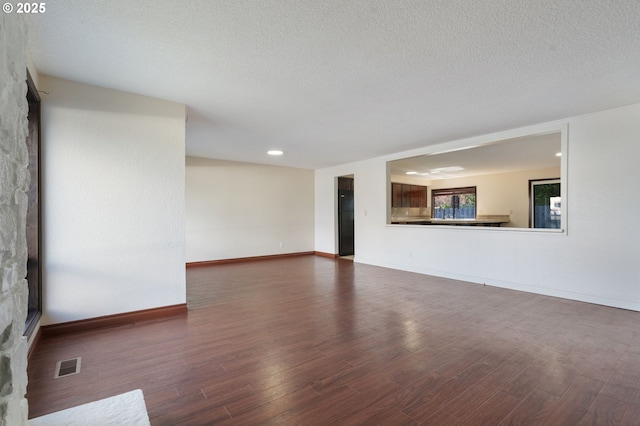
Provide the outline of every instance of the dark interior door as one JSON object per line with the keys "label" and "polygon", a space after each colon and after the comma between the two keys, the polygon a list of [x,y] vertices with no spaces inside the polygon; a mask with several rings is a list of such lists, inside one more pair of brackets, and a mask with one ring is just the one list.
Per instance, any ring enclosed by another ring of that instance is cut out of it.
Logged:
{"label": "dark interior door", "polygon": [[339,178],[338,191],[338,206],[339,238],[339,255],[342,256],[354,255],[354,202],[353,179],[347,178]]}

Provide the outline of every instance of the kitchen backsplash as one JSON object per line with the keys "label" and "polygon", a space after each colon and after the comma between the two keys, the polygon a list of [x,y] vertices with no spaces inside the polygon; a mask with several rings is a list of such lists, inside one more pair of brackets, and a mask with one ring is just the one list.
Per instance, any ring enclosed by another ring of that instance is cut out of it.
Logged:
{"label": "kitchen backsplash", "polygon": [[418,208],[396,207],[392,207],[391,212],[392,217],[431,217],[431,209],[427,207],[423,208]]}

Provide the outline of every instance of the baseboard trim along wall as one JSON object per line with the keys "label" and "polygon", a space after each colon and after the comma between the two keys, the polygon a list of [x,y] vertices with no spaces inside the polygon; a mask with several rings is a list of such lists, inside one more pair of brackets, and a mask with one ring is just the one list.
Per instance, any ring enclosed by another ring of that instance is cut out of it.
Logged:
{"label": "baseboard trim along wall", "polygon": [[262,260],[271,260],[275,259],[292,257],[301,256],[313,255],[318,252],[308,251],[310,252],[300,252],[281,254],[272,255],[256,256],[239,258],[235,258],[215,260],[206,261],[190,262],[186,263],[187,268],[203,266],[210,266],[223,264],[238,263],[255,261]]}
{"label": "baseboard trim along wall", "polygon": [[181,304],[130,312],[98,317],[56,324],[45,325],[40,328],[43,337],[66,334],[107,327],[120,326],[146,320],[161,319],[166,317],[184,314],[188,312],[187,303]]}
{"label": "baseboard trim along wall", "polygon": [[340,257],[338,254],[334,254],[330,253],[316,251],[315,254],[317,256],[329,258],[334,259],[336,259]]}

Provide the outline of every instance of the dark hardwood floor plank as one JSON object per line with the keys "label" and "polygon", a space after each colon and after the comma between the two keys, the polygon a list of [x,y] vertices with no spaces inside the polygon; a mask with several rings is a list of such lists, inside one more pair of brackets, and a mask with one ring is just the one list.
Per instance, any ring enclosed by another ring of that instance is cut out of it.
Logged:
{"label": "dark hardwood floor plank", "polygon": [[462,422],[458,423],[461,426],[493,425],[505,417],[522,402],[520,399],[508,393],[500,391],[491,396],[483,405],[466,416]]}
{"label": "dark hardwood floor plank", "polygon": [[636,426],[639,424],[640,414],[640,404],[628,406],[624,416],[619,424],[622,426]]}
{"label": "dark hardwood floor plank", "polygon": [[601,346],[594,354],[590,362],[591,363],[582,374],[586,376],[602,382],[606,382],[618,364],[619,360],[626,351],[628,347],[627,345],[610,341]]}
{"label": "dark hardwood floor plank", "polygon": [[430,387],[430,389],[414,399],[411,404],[404,408],[402,411],[409,416],[421,422],[429,418],[432,414],[448,404],[452,400],[457,398],[469,388],[473,386],[498,368],[504,361],[504,355],[497,353],[492,353],[477,362],[472,364],[466,369],[447,380],[436,384]]}
{"label": "dark hardwood floor plank", "polygon": [[[417,426],[419,423],[405,414],[393,408],[381,409],[375,406],[371,406],[366,409],[350,417],[345,417],[342,424],[346,425],[357,426],[383,425],[406,426]],[[323,426],[329,423],[318,423]]]}
{"label": "dark hardwood floor plank", "polygon": [[[295,424],[311,425],[524,424],[638,424],[640,399],[640,313],[314,256],[302,256],[187,269],[189,314],[58,336],[44,336],[32,353],[28,368],[30,418],[139,388],[143,391],[152,425],[272,425]],[[82,356],[82,371],[76,375],[53,380],[56,361]]]}
{"label": "dark hardwood floor plank", "polygon": [[543,391],[539,389],[534,389],[531,393],[524,398],[522,402],[509,413],[500,421],[499,426],[534,425],[541,425],[551,410],[561,398],[554,395]]}
{"label": "dark hardwood floor plank", "polygon": [[542,424],[553,425],[578,424],[586,416],[604,384],[600,382],[580,375],[574,382],[568,390],[566,395],[557,403],[544,420]]}
{"label": "dark hardwood floor plank", "polygon": [[337,389],[330,393],[322,394],[318,394],[313,398],[307,400],[305,404],[297,404],[272,419],[278,424],[327,424],[326,417],[332,414],[333,411],[341,408],[341,404],[355,397],[357,393],[353,390],[345,386]]}
{"label": "dark hardwood floor plank", "polygon": [[616,425],[620,424],[628,408],[626,403],[618,400],[601,395],[599,395],[596,399],[587,413],[580,421],[579,425],[586,426],[601,426]]}
{"label": "dark hardwood floor plank", "polygon": [[604,396],[625,402],[631,405],[640,405],[640,378],[634,375],[616,369],[610,376],[600,392],[600,396]]}
{"label": "dark hardwood floor plank", "polygon": [[[313,403],[319,396],[310,386],[291,389],[277,389],[276,393],[271,393],[276,387],[270,388],[270,392],[256,393],[263,399],[258,400],[245,398],[245,400],[234,404],[229,404],[230,419],[222,424],[242,424],[247,425],[270,424],[276,425],[281,424],[285,413],[298,407],[299,408],[305,407]],[[288,415],[293,415],[296,413],[291,413]]]}
{"label": "dark hardwood floor plank", "polygon": [[[459,424],[468,415],[480,407],[503,387],[507,383],[514,379],[526,368],[526,364],[515,362],[517,361],[507,361],[477,383],[466,389],[457,397],[449,400],[443,407],[438,410],[434,410],[432,415],[426,418],[425,424],[441,425],[446,424]],[[521,401],[520,398],[514,397],[515,400]]]}

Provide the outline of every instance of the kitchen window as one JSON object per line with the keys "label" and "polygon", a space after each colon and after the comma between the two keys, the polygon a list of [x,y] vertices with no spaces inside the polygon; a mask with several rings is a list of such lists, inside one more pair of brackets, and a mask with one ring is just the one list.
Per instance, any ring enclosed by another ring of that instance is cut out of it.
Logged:
{"label": "kitchen window", "polygon": [[473,187],[437,189],[432,189],[432,197],[431,197],[433,209],[432,214],[432,218],[437,219],[449,219],[453,220],[460,219],[476,219],[476,186]]}

